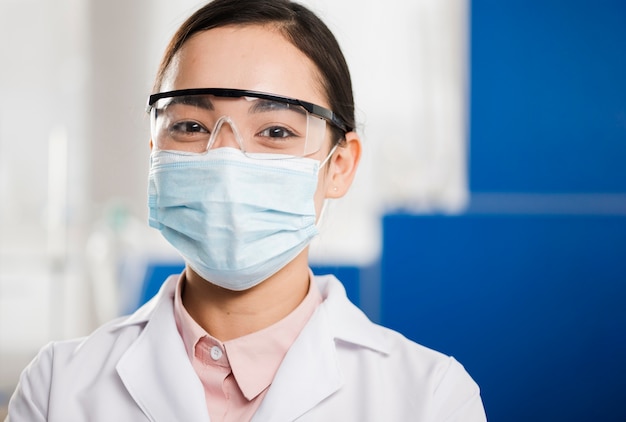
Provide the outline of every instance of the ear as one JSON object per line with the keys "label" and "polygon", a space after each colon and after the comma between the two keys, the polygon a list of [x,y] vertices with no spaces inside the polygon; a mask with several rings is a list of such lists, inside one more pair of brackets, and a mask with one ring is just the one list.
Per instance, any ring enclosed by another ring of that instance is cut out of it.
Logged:
{"label": "ear", "polygon": [[149,144],[150,150],[154,149],[153,148],[153,143],[152,139],[150,139]]}
{"label": "ear", "polygon": [[326,179],[326,187],[325,198],[339,198],[345,195],[349,189],[355,176],[361,155],[361,142],[356,132],[348,132],[345,136],[345,144],[337,148],[330,160],[328,173]]}

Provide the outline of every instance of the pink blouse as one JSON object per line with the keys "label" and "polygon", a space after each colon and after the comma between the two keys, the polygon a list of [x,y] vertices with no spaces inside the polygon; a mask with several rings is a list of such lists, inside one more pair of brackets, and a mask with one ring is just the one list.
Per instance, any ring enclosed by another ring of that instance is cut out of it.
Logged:
{"label": "pink blouse", "polygon": [[[193,367],[204,387],[206,402],[211,421],[249,421],[261,403],[285,355],[317,307],[323,300],[316,285],[311,282],[306,296],[299,306],[283,319],[268,327],[256,332],[224,342],[219,341],[208,333],[193,320],[182,304],[181,291],[185,278],[183,272],[177,284],[174,302],[175,321]],[[310,280],[314,279],[311,273]]]}

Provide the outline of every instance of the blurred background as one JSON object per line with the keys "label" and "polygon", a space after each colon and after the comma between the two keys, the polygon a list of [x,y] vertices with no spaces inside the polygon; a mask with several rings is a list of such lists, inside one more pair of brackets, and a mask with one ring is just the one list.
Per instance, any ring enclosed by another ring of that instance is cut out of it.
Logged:
{"label": "blurred background", "polygon": [[[626,419],[626,142],[626,5],[622,0],[391,0],[387,1],[309,0],[304,2],[322,17],[337,36],[352,71],[359,127],[366,148],[358,177],[348,197],[331,204],[310,255],[315,272],[335,272],[344,283],[351,299],[375,321],[396,329],[413,340],[456,357],[479,384],[490,421],[622,421]],[[111,318],[133,311],[155,293],[165,276],[181,270],[181,259],[147,224],[148,123],[144,108],[162,52],[177,26],[203,2],[155,0],[0,0],[0,409],[5,406],[22,370],[46,342],[84,335]]]}

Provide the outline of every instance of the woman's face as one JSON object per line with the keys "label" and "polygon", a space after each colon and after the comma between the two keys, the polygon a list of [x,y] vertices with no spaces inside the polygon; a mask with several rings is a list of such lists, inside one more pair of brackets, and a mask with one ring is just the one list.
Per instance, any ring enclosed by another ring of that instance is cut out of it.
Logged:
{"label": "woman's face", "polygon": [[[323,90],[317,69],[313,62],[271,26],[228,26],[213,29],[196,34],[186,42],[176,55],[165,75],[161,91],[195,88],[232,88],[259,91],[295,98],[317,104],[328,108],[328,102]],[[318,216],[327,190],[326,173],[323,169],[320,173],[315,199]],[[327,129],[327,138],[320,151],[309,157],[324,160],[330,149],[330,131]]]}

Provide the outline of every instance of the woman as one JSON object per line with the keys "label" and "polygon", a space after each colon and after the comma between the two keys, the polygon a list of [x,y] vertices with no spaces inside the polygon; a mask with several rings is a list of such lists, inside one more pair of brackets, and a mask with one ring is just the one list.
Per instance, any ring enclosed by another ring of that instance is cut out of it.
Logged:
{"label": "woman", "polygon": [[166,50],[148,106],[151,115],[152,147],[149,192],[150,221],[183,256],[187,264],[184,274],[168,278],[156,297],[131,316],[108,323],[86,339],[50,344],[23,373],[9,408],[10,421],[208,421],[368,421],[485,421],[478,387],[455,360],[418,345],[392,331],[373,324],[346,299],[342,286],[333,276],[313,277],[308,267],[307,249],[327,199],[343,197],[353,180],[362,148],[355,130],[354,109],[349,72],[340,49],[326,26],[308,10],[287,0],[217,0],[200,9],[183,24]]}

